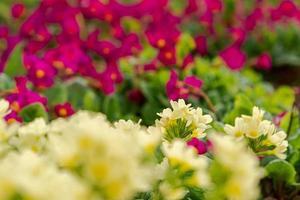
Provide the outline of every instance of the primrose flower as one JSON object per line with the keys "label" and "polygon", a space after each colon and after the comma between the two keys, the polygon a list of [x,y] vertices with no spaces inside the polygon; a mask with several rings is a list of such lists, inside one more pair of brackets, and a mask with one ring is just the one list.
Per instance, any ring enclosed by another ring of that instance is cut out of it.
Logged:
{"label": "primrose flower", "polygon": [[[159,189],[160,193],[164,196],[165,199],[183,199],[187,192],[187,187],[192,187],[207,188],[210,184],[210,179],[208,175],[208,161],[206,157],[197,155],[196,151],[193,149],[188,147],[184,141],[180,140],[175,140],[171,143],[163,143],[162,150],[165,156],[165,159],[161,165],[165,165],[164,178],[160,184]],[[191,174],[188,176],[184,176],[188,173]],[[182,179],[178,177],[186,177]]]}
{"label": "primrose flower", "polygon": [[203,115],[202,109],[200,108],[195,109],[191,108],[191,104],[185,104],[184,100],[182,99],[175,101],[171,101],[172,109],[168,108],[163,110],[163,112],[158,114],[161,118],[158,120],[156,120],[156,126],[162,129],[163,136],[167,141],[171,141],[176,138],[180,138],[187,141],[194,137],[204,137],[205,135],[204,131],[210,127],[208,124],[213,121],[211,115]]}
{"label": "primrose flower", "polygon": [[200,89],[203,83],[202,80],[201,80],[194,76],[188,76],[182,81],[180,81],[176,71],[172,70],[170,76],[170,78],[166,85],[166,89],[167,95],[171,100],[177,100],[181,98],[186,100],[193,91],[191,90],[195,90],[196,91]]}
{"label": "primrose flower", "polygon": [[67,103],[59,104],[55,105],[54,108],[55,114],[59,117],[68,117],[74,114],[75,110],[74,112],[74,109],[70,103],[66,102]]}
{"label": "primrose flower", "polygon": [[0,102],[0,118],[2,118],[9,113],[9,102],[3,99],[1,99]]}
{"label": "primrose flower", "polygon": [[[215,134],[210,137],[210,139],[212,142],[212,154],[214,158],[210,167],[210,172],[212,183],[212,190],[208,195],[209,199],[226,199],[237,200],[235,199],[244,200],[256,200],[259,196],[259,189],[258,187],[260,179],[264,176],[264,172],[262,168],[259,167],[259,161],[255,155],[247,150],[245,143],[241,141],[237,142],[233,137]],[[219,179],[223,176],[222,180]]]}
{"label": "primrose flower", "polygon": [[254,106],[252,116],[243,115],[235,119],[235,125],[233,126],[229,125],[225,125],[224,129],[226,133],[235,137],[239,139],[245,139],[250,147],[254,152],[260,156],[274,155],[280,158],[284,159],[285,155],[284,153],[287,149],[288,143],[286,139],[287,136],[285,132],[281,131],[277,131],[274,124],[270,121],[263,119],[264,111]]}
{"label": "primrose flower", "polygon": [[25,12],[25,6],[21,3],[16,3],[12,5],[11,9],[11,13],[14,18],[19,18],[23,16]]}
{"label": "primrose flower", "polygon": [[272,65],[272,59],[270,55],[271,54],[266,53],[262,53],[257,59],[256,63],[256,67],[260,69],[267,70],[271,69]]}
{"label": "primrose flower", "polygon": [[245,53],[244,53],[238,48],[234,46],[229,46],[231,47],[228,47],[222,51],[221,51],[220,55],[221,57],[230,69],[234,70],[238,70],[242,68],[244,65],[246,61],[246,57]]}
{"label": "primrose flower", "polygon": [[51,87],[54,83],[54,78],[56,74],[56,70],[46,62],[45,61],[34,56],[33,56],[31,61],[27,61],[28,63],[27,67],[29,68],[27,77],[36,87],[41,88],[46,88]]}
{"label": "primrose flower", "polygon": [[[46,158],[30,151],[24,151],[19,154],[15,153],[11,153],[0,161],[0,199],[7,200],[12,198],[31,199],[39,199],[50,200],[54,199],[59,200],[75,200],[88,199],[88,191],[86,187],[79,182],[79,180],[70,173],[59,169],[51,163],[46,160]],[[12,170],[14,175],[11,174]]]}
{"label": "primrose flower", "polygon": [[[50,132],[48,146],[50,157],[56,161],[63,169],[72,170],[80,169],[78,176],[82,178],[84,182],[93,184],[93,188],[99,188],[95,192],[95,197],[111,200],[130,199],[138,192],[147,190],[149,186],[150,172],[150,167],[142,162],[142,152],[139,145],[137,145],[133,135],[127,134],[124,130],[113,127],[102,115],[82,111],[71,116],[68,120],[62,119],[62,124],[55,128],[55,132]],[[51,122],[57,124],[58,122]]]}

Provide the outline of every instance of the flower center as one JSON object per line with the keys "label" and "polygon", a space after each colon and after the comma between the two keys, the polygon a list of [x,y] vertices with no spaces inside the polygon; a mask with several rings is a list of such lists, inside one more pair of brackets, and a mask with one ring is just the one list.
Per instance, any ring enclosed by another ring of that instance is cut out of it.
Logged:
{"label": "flower center", "polygon": [[171,52],[166,52],[165,54],[165,58],[169,60],[173,57]]}
{"label": "flower center", "polygon": [[67,115],[68,114],[66,109],[64,108],[60,108],[59,111],[59,116],[66,117]]}
{"label": "flower center", "polygon": [[12,105],[10,105],[12,110],[16,112],[19,112],[20,110],[20,106],[18,102],[16,101],[15,101],[10,104]]}
{"label": "flower center", "polygon": [[157,46],[160,48],[162,48],[166,45],[166,41],[163,39],[159,39],[157,42]]}
{"label": "flower center", "polygon": [[45,76],[45,72],[43,70],[39,69],[36,71],[36,77],[40,79],[44,77]]}

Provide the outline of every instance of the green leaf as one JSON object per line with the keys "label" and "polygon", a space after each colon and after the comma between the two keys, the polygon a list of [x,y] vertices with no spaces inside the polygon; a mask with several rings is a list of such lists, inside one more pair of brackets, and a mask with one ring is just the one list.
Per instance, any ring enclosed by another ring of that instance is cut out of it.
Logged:
{"label": "green leaf", "polygon": [[288,134],[289,138],[296,137],[296,135],[299,131],[300,126],[299,123],[299,116],[298,112],[294,111],[290,112],[288,112],[282,119],[280,123],[280,127]]}
{"label": "green leaf", "polygon": [[161,112],[161,108],[154,102],[150,102],[146,103],[143,107],[141,112],[143,121],[144,124],[148,125],[152,125],[155,121],[158,118],[157,113]]}
{"label": "green leaf", "polygon": [[48,120],[48,115],[44,107],[41,103],[33,103],[35,104],[31,104],[25,107],[21,110],[20,115],[24,121],[25,122],[29,122],[33,121],[36,118],[45,118],[43,119]]}
{"label": "green leaf", "polygon": [[231,112],[229,112],[225,115],[224,120],[225,124],[226,123],[234,124],[233,123],[236,117],[240,116],[242,114],[251,114],[252,108],[254,106],[250,99],[246,96],[243,94],[238,94],[235,99],[234,106],[234,107]]}
{"label": "green leaf", "polygon": [[106,96],[103,101],[102,108],[103,112],[107,115],[107,117],[110,121],[114,121],[120,119],[122,115],[121,108],[121,103],[117,95],[112,95],[114,96]]}
{"label": "green leaf", "polygon": [[85,94],[83,100],[83,109],[94,111],[98,111],[99,109],[99,101],[100,101],[97,95],[92,90],[88,90]]}
{"label": "green leaf", "polygon": [[291,164],[284,160],[281,160],[278,159],[271,161],[265,168],[269,177],[273,178],[274,181],[281,182],[285,182],[291,184],[295,182],[295,180],[296,172],[294,168]]}
{"label": "green leaf", "polygon": [[176,56],[179,60],[179,63],[180,65],[183,60],[196,46],[195,42],[192,36],[187,33],[183,33],[179,38],[179,40],[176,45]]}
{"label": "green leaf", "polygon": [[3,73],[1,74],[0,75],[0,90],[3,90],[1,91],[6,90],[13,89],[15,87],[15,83],[14,82],[10,77]]}
{"label": "green leaf", "polygon": [[22,60],[22,56],[23,44],[19,43],[14,49],[11,54],[6,64],[4,71],[4,73],[11,77],[13,77],[23,75],[26,73],[26,69],[24,68]]}
{"label": "green leaf", "polygon": [[53,106],[60,103],[65,103],[68,99],[68,91],[64,84],[62,84],[60,83],[48,89],[43,92],[43,95],[47,97],[48,101],[50,106]]}

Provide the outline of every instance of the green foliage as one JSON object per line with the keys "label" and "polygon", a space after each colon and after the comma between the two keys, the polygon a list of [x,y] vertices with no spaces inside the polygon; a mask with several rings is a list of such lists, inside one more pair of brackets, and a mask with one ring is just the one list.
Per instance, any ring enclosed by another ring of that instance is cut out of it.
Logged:
{"label": "green foliage", "polygon": [[271,161],[265,168],[269,177],[271,177],[274,181],[279,182],[284,182],[290,184],[295,183],[295,180],[296,172],[293,166],[289,163],[286,161],[277,159],[272,161]]}
{"label": "green foliage", "polygon": [[45,118],[43,119],[48,120],[48,115],[43,105],[39,103],[33,103],[35,104],[31,104],[23,108],[21,112],[20,111],[20,116],[23,118],[24,122],[30,122],[34,120],[36,118]]}
{"label": "green foliage", "polygon": [[4,73],[9,76],[13,78],[13,77],[23,75],[27,72],[26,71],[22,62],[22,56],[23,44],[19,43],[14,49],[9,58],[5,66]]}

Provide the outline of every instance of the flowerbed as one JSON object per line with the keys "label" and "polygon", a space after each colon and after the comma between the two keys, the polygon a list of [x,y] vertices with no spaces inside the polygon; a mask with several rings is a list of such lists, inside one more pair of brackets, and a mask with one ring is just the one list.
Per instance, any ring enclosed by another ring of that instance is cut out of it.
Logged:
{"label": "flowerbed", "polygon": [[[27,0],[14,2],[2,0],[0,4],[0,85],[0,145],[0,199],[150,199],[157,200],[187,199],[230,199],[234,200],[275,199],[300,199],[299,188],[300,158],[299,95],[299,39],[300,8],[298,2],[287,0],[274,1],[194,0],[107,0]],[[278,76],[297,87],[281,85]]]}

